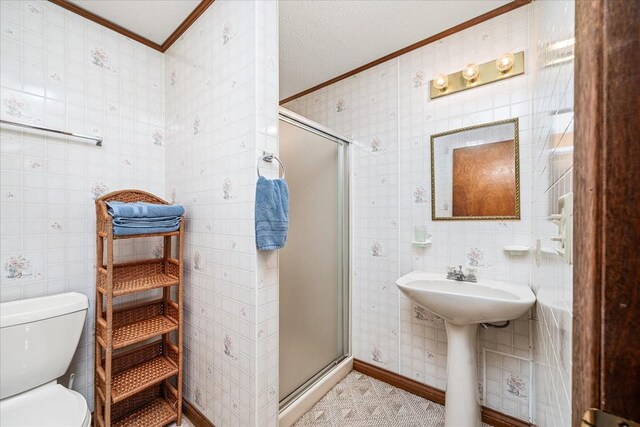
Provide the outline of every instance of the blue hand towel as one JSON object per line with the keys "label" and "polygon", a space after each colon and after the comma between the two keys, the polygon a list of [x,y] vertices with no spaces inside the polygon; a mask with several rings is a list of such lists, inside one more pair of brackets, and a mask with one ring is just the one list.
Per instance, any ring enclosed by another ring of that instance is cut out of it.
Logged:
{"label": "blue hand towel", "polygon": [[289,194],[287,184],[284,179],[269,180],[261,176],[257,182],[256,190],[255,211],[256,243],[258,250],[273,250],[283,248],[286,242],[288,227]]}
{"label": "blue hand towel", "polygon": [[182,216],[185,212],[183,207],[180,205],[176,205],[154,204],[142,202],[126,203],[114,201],[106,202],[108,213],[114,218],[122,217],[127,218],[143,218],[166,217],[173,217]]}

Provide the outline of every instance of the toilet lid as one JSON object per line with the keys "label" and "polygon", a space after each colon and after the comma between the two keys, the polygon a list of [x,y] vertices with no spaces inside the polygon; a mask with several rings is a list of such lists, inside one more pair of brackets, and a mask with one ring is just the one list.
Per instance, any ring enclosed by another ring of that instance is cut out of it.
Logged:
{"label": "toilet lid", "polygon": [[51,383],[0,401],[0,418],[2,427],[81,427],[88,426],[90,419],[87,403],[83,396],[76,392],[68,389],[59,384]]}

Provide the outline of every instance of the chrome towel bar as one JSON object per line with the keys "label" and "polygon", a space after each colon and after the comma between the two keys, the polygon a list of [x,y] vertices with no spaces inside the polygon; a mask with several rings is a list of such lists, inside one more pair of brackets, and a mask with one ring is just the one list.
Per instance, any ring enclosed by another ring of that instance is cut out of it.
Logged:
{"label": "chrome towel bar", "polygon": [[101,137],[89,136],[60,130],[56,129],[47,128],[35,125],[10,121],[6,120],[0,120],[0,123],[3,124],[25,128],[50,132],[68,136],[95,141],[97,146],[102,146],[103,139]]}

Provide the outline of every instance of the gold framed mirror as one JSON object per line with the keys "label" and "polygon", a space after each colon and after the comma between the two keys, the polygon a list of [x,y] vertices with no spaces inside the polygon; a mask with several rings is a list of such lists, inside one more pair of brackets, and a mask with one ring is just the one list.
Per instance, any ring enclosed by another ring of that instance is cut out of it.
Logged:
{"label": "gold framed mirror", "polygon": [[520,220],[519,120],[516,118],[471,126],[431,135],[431,178],[432,220]]}

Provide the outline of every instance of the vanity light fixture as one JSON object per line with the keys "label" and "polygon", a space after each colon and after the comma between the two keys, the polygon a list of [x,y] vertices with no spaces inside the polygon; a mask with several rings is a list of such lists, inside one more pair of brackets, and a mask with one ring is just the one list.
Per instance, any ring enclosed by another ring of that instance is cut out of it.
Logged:
{"label": "vanity light fixture", "polygon": [[445,74],[441,73],[436,75],[433,79],[433,83],[435,88],[441,91],[445,91],[448,87],[448,76]]}
{"label": "vanity light fixture", "polygon": [[512,53],[508,52],[501,55],[496,61],[496,68],[502,73],[507,73],[512,69],[515,62],[515,58]]}
{"label": "vanity light fixture", "polygon": [[479,64],[475,63],[470,63],[464,66],[460,71],[449,74],[437,74],[430,82],[430,99],[446,96],[465,90],[492,83],[524,74],[524,51],[514,53],[508,52],[488,62]]}
{"label": "vanity light fixture", "polygon": [[479,67],[477,64],[473,63],[468,63],[464,68],[462,74],[464,79],[469,83],[475,83],[476,79],[478,78],[479,72]]}

